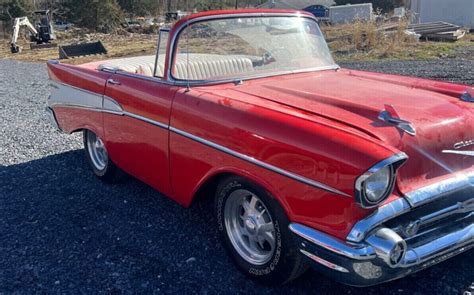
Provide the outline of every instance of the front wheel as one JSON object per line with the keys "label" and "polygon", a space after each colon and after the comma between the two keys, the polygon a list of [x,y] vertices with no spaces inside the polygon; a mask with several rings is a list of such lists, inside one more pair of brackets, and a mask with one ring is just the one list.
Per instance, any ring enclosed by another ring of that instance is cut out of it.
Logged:
{"label": "front wheel", "polygon": [[100,137],[99,137],[93,132],[89,130],[84,130],[83,134],[83,138],[86,157],[87,160],[94,173],[98,178],[107,182],[117,182],[121,180],[123,176],[123,174],[119,168],[110,160],[107,150],[104,143]]}
{"label": "front wheel", "polygon": [[218,187],[215,198],[215,207],[218,227],[223,243],[239,269],[252,278],[269,285],[282,285],[294,279],[303,273],[306,268],[301,255],[298,251],[288,227],[289,222],[284,212],[277,201],[265,190],[245,179],[240,177],[230,177],[221,182]]}

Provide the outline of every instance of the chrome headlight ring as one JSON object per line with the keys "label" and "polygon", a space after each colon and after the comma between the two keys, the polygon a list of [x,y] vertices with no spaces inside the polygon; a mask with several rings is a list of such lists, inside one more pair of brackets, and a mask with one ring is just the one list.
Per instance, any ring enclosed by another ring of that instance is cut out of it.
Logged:
{"label": "chrome headlight ring", "polygon": [[[363,208],[372,208],[378,205],[386,199],[393,191],[395,184],[397,170],[405,163],[408,157],[405,153],[398,153],[380,162],[373,166],[366,172],[362,175],[358,177],[355,183],[355,194],[356,202]],[[369,182],[381,176],[380,173],[389,173],[388,180],[387,178],[382,191],[376,199],[368,197],[367,192],[371,185]]]}

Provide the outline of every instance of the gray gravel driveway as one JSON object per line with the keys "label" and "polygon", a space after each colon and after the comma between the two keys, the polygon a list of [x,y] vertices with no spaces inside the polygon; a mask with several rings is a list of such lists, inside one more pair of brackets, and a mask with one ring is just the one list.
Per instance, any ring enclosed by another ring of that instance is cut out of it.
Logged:
{"label": "gray gravel driveway", "polygon": [[[178,293],[309,293],[332,294],[340,293],[363,294],[460,294],[474,282],[474,252],[466,253],[410,277],[376,287],[360,289],[339,285],[311,270],[298,280],[282,288],[267,288],[251,281],[235,269],[218,240],[209,202],[199,202],[189,209],[185,209],[138,181],[131,179],[121,185],[106,185],[97,180],[90,172],[83,156],[80,136],[60,135],[49,126],[43,112],[49,89],[44,65],[0,60],[0,293],[100,293],[119,292],[150,293],[155,292]],[[447,60],[428,62],[385,62],[344,64],[350,67],[422,76],[474,84],[474,61]]]}

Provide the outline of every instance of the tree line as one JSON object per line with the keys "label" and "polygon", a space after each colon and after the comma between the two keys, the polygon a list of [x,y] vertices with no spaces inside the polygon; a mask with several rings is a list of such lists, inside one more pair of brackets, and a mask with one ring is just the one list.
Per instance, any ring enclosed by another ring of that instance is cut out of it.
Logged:
{"label": "tree line", "polygon": [[[200,11],[240,7],[253,7],[262,3],[266,2],[266,0],[83,0],[79,1],[75,0],[0,0],[0,21],[7,23],[16,17],[23,16],[31,16],[33,11],[41,9],[49,9],[53,12],[55,19],[66,20],[74,23],[79,26],[102,32],[111,32],[116,28],[124,21],[125,17],[144,16],[150,16],[155,17],[163,14],[168,11],[180,10],[187,11]],[[375,8],[387,11],[397,6],[402,5],[403,0],[335,0],[338,5],[350,3],[354,4],[356,3],[373,2]]]}

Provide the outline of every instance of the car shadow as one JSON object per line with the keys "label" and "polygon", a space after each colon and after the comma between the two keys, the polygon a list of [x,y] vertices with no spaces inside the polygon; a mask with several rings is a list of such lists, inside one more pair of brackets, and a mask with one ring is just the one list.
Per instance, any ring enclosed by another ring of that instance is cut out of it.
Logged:
{"label": "car shadow", "polygon": [[84,292],[121,292],[133,290],[139,292],[246,293],[310,293],[331,294],[338,293],[365,294],[383,293],[387,294],[447,292],[460,292],[470,286],[473,280],[474,253],[469,252],[409,277],[379,286],[361,289],[343,286],[311,270],[294,282],[279,288],[268,288],[249,280],[236,269],[221,246],[216,230],[212,210],[212,199],[201,199],[188,209],[184,208],[132,177],[120,184],[104,184],[90,172],[81,150],[76,150],[20,164],[0,167],[0,291],[13,292],[65,292],[74,289]]}

